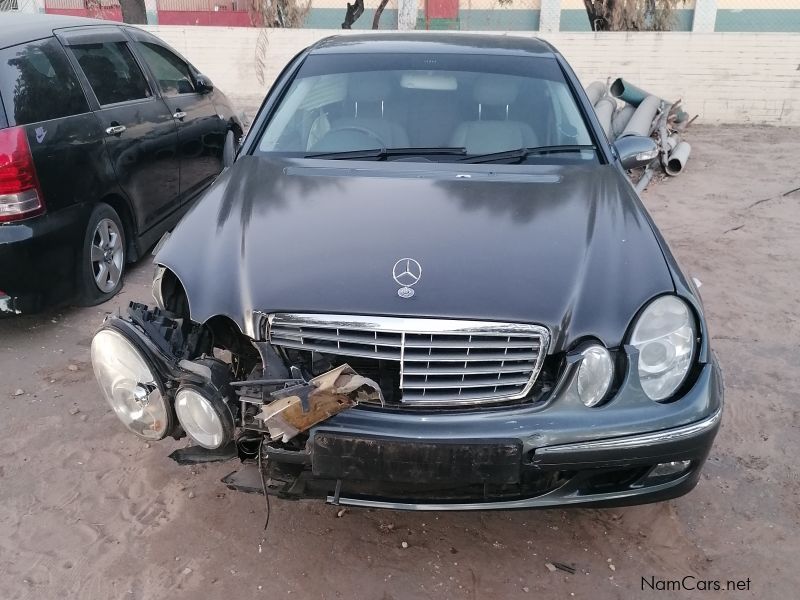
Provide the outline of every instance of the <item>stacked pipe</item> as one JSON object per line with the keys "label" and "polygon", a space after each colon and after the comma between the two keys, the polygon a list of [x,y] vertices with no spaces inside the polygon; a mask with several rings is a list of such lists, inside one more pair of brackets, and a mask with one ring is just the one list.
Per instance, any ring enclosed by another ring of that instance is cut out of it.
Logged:
{"label": "stacked pipe", "polygon": [[636,178],[635,188],[639,191],[643,190],[659,170],[670,176],[676,176],[683,170],[691,152],[691,145],[681,139],[682,134],[694,119],[690,119],[688,113],[682,109],[680,100],[673,102],[666,101],[639,88],[621,78],[617,78],[609,84],[598,81],[591,83],[586,89],[587,95],[594,108],[599,121],[610,142],[629,135],[649,136],[654,139],[659,149],[659,156],[645,168],[631,174],[632,179]]}

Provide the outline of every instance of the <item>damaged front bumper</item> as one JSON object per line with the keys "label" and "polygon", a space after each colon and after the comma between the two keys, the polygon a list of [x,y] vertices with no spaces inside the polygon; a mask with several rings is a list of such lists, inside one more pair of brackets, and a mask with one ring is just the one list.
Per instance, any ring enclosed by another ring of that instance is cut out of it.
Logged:
{"label": "damaged front bumper", "polygon": [[[694,488],[721,422],[723,398],[721,373],[714,357],[699,367],[678,399],[664,403],[650,401],[643,393],[631,360],[614,398],[601,407],[585,407],[575,392],[576,363],[567,366],[551,396],[539,403],[440,410],[406,410],[383,402],[379,386],[345,365],[309,380],[277,359],[268,343],[256,343],[261,364],[279,368],[258,368],[235,382],[207,352],[212,346],[201,326],[165,318],[159,311],[132,304],[129,319],[113,318],[104,326],[128,337],[154,371],[149,401],[164,401],[166,410],[186,424],[174,405],[183,388],[207,397],[210,406],[230,424],[219,440],[237,440],[223,447],[181,453],[186,463],[240,457],[245,467],[222,479],[229,488],[293,499],[318,498],[334,504],[413,510],[477,510],[572,506],[614,506],[661,501],[682,495]],[[168,419],[175,427],[158,429],[164,435],[182,436],[177,419]]]}
{"label": "damaged front bumper", "polygon": [[[566,393],[541,409],[525,407],[440,414],[421,414],[361,407],[342,412],[312,429],[305,447],[297,451],[268,447],[264,456],[268,467],[267,493],[287,498],[321,498],[332,504],[411,510],[481,510],[571,506],[618,506],[667,500],[688,493],[696,484],[719,427],[722,413],[722,380],[715,358],[700,371],[693,385],[681,398],[667,405],[643,401],[631,387],[622,386],[614,409],[590,410],[573,404]],[[256,466],[231,474],[223,480],[230,488],[261,493],[262,487]]]}

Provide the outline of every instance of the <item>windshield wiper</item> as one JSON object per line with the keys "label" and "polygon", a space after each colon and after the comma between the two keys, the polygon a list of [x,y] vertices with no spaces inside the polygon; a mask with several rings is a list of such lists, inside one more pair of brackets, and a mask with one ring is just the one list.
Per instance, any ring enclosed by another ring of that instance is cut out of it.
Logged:
{"label": "windshield wiper", "polygon": [[592,145],[552,145],[550,146],[530,147],[498,152],[468,156],[461,160],[461,162],[476,163],[483,163],[507,160],[517,162],[521,162],[526,158],[531,155],[558,153],[580,152],[586,150],[596,150],[596,147]]}
{"label": "windshield wiper", "polygon": [[304,155],[304,158],[316,158],[346,160],[364,159],[381,160],[385,160],[391,157],[414,156],[457,155],[466,155],[466,148],[462,147],[423,147],[421,148],[386,148],[346,151],[312,153]]}

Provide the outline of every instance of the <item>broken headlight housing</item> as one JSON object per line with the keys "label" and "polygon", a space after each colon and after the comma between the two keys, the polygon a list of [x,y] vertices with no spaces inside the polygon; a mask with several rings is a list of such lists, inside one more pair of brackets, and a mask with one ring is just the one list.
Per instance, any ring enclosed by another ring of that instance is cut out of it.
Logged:
{"label": "broken headlight housing", "polygon": [[661,401],[670,397],[683,383],[690,369],[694,357],[696,333],[695,319],[689,306],[677,296],[661,296],[650,303],[638,318],[633,329],[630,342],[638,351],[638,373],[642,388],[649,398],[656,401]]}
{"label": "broken headlight housing", "polygon": [[143,352],[121,333],[113,328],[104,328],[94,336],[91,347],[91,358],[94,372],[99,385],[106,400],[122,423],[133,433],[142,438],[149,440],[161,440],[172,430],[172,412],[166,401],[163,388],[152,365]]}

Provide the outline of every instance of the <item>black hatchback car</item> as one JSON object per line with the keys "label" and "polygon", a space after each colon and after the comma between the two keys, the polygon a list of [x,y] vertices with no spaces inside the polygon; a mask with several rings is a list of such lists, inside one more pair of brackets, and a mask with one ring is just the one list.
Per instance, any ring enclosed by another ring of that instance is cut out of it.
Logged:
{"label": "black hatchback car", "polygon": [[575,74],[557,50],[539,39],[455,34],[378,34],[328,38],[297,55],[270,91],[236,159],[178,225],[156,254],[155,309],[134,303],[125,317],[110,317],[92,341],[92,363],[103,394],[127,429],[149,441],[187,433],[199,447],[182,453],[186,461],[238,456],[249,465],[224,480],[231,487],[294,498],[325,498],[331,503],[419,510],[461,510],[643,503],[675,497],[694,488],[719,426],[724,394],[696,286],[684,276],[624,172],[652,161],[657,148],[650,138],[627,137],[610,145]]}
{"label": "black hatchback car", "polygon": [[47,15],[24,15],[0,14],[0,314],[35,311],[45,303],[77,302],[91,305],[109,298],[121,288],[125,264],[138,258],[163,235],[222,170],[222,155],[227,136],[238,141],[243,130],[227,98],[190,64],[162,41],[140,29],[97,20]]}

